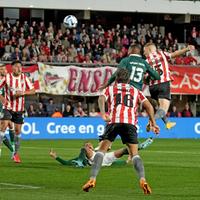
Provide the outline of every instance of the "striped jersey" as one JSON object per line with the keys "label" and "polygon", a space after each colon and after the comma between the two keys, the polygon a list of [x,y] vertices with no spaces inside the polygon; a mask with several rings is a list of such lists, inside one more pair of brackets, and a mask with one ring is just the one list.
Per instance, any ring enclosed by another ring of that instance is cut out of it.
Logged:
{"label": "striped jersey", "polygon": [[137,114],[138,104],[143,102],[146,98],[141,91],[140,91],[134,87],[129,84],[119,83],[117,83],[112,86],[107,87],[104,91],[102,95],[104,95],[108,104],[108,111],[110,114],[111,121],[108,123],[126,123],[130,124],[137,125],[138,120],[137,118]]}
{"label": "striped jersey", "polygon": [[24,100],[25,100],[24,96],[15,98],[17,97],[13,96],[15,95],[17,91],[21,91],[25,92],[26,90],[30,90],[34,88],[34,87],[26,75],[22,73],[22,74],[17,77],[13,76],[12,73],[7,73],[5,77],[4,78],[0,80],[0,88],[3,88],[4,86],[4,90],[5,94],[4,94],[6,101],[6,105],[4,105],[5,109],[11,110],[15,112],[20,112],[24,111]]}
{"label": "striped jersey", "polygon": [[156,70],[156,71],[160,73],[160,80],[152,80],[150,81],[150,85],[154,85],[159,84],[165,82],[171,81],[171,79],[169,67],[168,61],[171,59],[171,54],[167,52],[161,51],[157,51],[152,53],[147,56],[146,60],[152,68]]}

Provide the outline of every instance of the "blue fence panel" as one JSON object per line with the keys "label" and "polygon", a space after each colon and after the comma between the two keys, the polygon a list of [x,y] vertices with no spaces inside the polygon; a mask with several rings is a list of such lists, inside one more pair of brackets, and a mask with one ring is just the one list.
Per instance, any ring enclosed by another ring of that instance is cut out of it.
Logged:
{"label": "blue fence panel", "polygon": [[[25,139],[97,139],[99,135],[103,134],[105,122],[99,117],[92,118],[86,117],[88,118],[26,118],[24,124],[22,128],[22,138]],[[177,124],[174,128],[170,130],[166,130],[163,122],[160,120],[157,122],[161,129],[161,131],[158,137],[161,138],[200,138],[200,118],[172,118],[169,120],[177,122]],[[146,125],[148,121],[147,118],[139,118],[139,122],[138,127],[139,137],[146,138],[155,135],[152,133],[146,133]]]}

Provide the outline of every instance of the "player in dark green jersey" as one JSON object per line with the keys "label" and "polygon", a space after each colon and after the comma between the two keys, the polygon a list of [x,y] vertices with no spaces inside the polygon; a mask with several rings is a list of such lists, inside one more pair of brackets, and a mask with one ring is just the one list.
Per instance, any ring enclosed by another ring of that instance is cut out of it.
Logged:
{"label": "player in dark green jersey", "polygon": [[[157,71],[153,70],[149,64],[142,58],[141,53],[141,49],[140,45],[134,45],[136,44],[132,45],[131,45],[128,52],[129,56],[121,60],[121,61],[118,67],[122,68],[126,68],[129,72],[130,76],[130,84],[137,88],[137,89],[142,90],[144,76],[146,73],[150,76],[152,80],[160,80],[160,75]],[[114,73],[108,81],[108,82],[104,84],[99,88],[100,90],[105,88],[114,82],[116,77],[116,73]]]}
{"label": "player in dark green jersey", "polygon": [[[93,163],[93,159],[96,153],[94,148],[92,144],[90,142],[86,142],[82,148],[81,147],[80,152],[78,156],[69,160],[65,160],[63,159],[59,156],[57,156],[57,153],[52,149],[51,149],[49,154],[52,158],[56,160],[63,165],[69,166],[73,166],[81,168],[85,167],[92,164]],[[114,163],[118,163],[120,164],[125,163],[123,164],[127,163],[127,161],[121,162],[119,162],[123,160],[118,161],[117,159],[122,157],[124,155],[128,155],[129,153],[127,148],[121,148],[123,149],[119,149],[112,152],[106,153],[106,155],[102,164],[102,166],[110,166]],[[146,148],[150,145],[152,144],[153,140],[154,139],[150,138],[146,140],[138,145],[138,150],[142,150]]]}
{"label": "player in dark green jersey", "polygon": [[[13,155],[15,147],[14,142],[14,133],[12,121],[9,125],[9,130],[10,142],[9,139],[5,136],[7,135],[4,135],[3,142],[8,148],[11,151],[12,155]],[[4,96],[4,88],[1,88],[0,91],[0,120],[3,116],[3,102],[5,101]],[[5,65],[1,65],[0,68],[0,80],[2,76],[3,78],[7,72],[6,70],[6,66]],[[0,155],[1,153],[1,148],[0,150]]]}

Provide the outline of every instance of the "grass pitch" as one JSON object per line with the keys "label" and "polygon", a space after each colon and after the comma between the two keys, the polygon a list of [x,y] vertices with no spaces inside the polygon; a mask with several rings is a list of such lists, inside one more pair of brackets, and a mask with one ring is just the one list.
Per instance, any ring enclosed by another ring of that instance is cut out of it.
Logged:
{"label": "grass pitch", "polygon": [[[54,160],[50,158],[48,154],[50,147],[54,148],[60,156],[67,159],[77,156],[81,145],[83,144],[83,140],[64,140],[26,141],[22,142],[21,154],[22,164],[14,164],[10,159],[10,152],[4,147],[2,150],[2,156],[0,159],[0,200],[64,200],[62,199],[71,200],[126,200],[132,199],[139,200],[147,199],[158,200],[200,200],[200,192],[199,188],[200,184],[200,140],[155,139],[153,144],[147,149],[140,152],[144,162],[146,173],[146,177],[152,188],[153,194],[149,196],[145,196],[139,186],[136,174],[131,165],[117,165],[102,168],[98,177],[96,188],[91,190],[89,193],[82,192],[81,187],[88,180],[90,168],[78,169],[76,168],[63,166]],[[118,140],[113,144],[113,149],[122,148],[121,142]],[[96,145],[98,141],[91,141]]]}

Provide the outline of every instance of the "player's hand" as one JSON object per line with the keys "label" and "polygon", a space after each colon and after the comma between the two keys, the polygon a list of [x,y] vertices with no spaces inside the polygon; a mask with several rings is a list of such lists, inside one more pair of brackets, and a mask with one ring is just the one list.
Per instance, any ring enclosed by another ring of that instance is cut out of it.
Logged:
{"label": "player's hand", "polygon": [[109,122],[111,121],[110,117],[108,116],[110,115],[104,114],[103,113],[102,117],[104,121]]}
{"label": "player's hand", "polygon": [[160,129],[158,125],[154,124],[156,125],[151,125],[151,129],[157,136],[160,132]]}
{"label": "player's hand", "polygon": [[52,148],[51,147],[49,154],[52,158],[56,159],[57,155],[55,151],[54,152]]}
{"label": "player's hand", "polygon": [[13,96],[17,97],[21,97],[24,96],[24,92],[22,91],[16,91],[15,95]]}
{"label": "player's hand", "polygon": [[188,45],[187,49],[188,47],[188,51],[191,51],[195,50],[195,46],[193,45]]}

